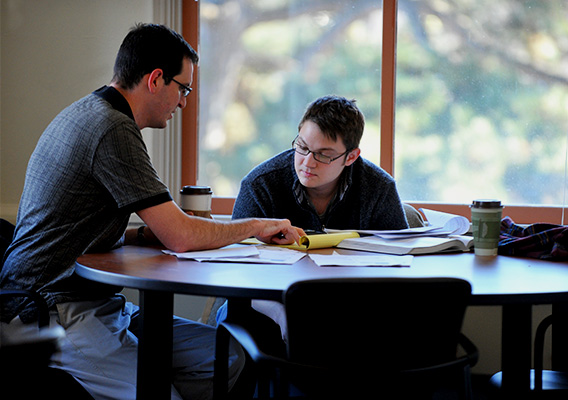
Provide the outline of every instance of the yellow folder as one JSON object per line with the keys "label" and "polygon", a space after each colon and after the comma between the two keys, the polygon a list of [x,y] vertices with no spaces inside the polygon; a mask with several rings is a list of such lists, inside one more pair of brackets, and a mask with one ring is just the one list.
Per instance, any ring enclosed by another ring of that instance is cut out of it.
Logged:
{"label": "yellow folder", "polygon": [[[343,231],[341,232],[337,232],[326,234],[314,234],[302,236],[300,239],[300,244],[295,243],[287,245],[283,245],[269,244],[297,250],[303,250],[325,248],[335,247],[343,240],[349,238],[356,238],[360,235],[354,231]],[[266,244],[254,238],[250,238],[240,242],[247,244]]]}

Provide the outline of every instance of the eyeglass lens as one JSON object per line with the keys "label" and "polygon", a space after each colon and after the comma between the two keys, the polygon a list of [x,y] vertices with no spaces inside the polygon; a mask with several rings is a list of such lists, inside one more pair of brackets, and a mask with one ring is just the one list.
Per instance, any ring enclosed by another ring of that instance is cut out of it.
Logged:
{"label": "eyeglass lens", "polygon": [[312,153],[315,160],[322,163],[328,164],[346,154],[346,152],[334,158],[331,157],[318,152],[314,152],[310,150],[306,147],[298,143],[299,137],[296,137],[292,143],[293,148],[299,155],[306,156]]}
{"label": "eyeglass lens", "polygon": [[179,85],[180,89],[180,93],[181,93],[183,97],[186,97],[191,93],[192,89],[192,88],[183,84],[172,78],[172,82],[173,81]]}

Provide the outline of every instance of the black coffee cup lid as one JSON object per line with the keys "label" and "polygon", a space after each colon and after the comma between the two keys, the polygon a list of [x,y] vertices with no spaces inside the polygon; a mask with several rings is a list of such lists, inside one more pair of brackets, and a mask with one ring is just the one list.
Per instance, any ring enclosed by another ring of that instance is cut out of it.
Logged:
{"label": "black coffee cup lid", "polygon": [[212,194],[212,189],[208,186],[200,186],[188,185],[183,187],[180,191],[181,194],[187,195],[208,194]]}
{"label": "black coffee cup lid", "polygon": [[479,200],[474,200],[471,206],[471,207],[476,208],[496,208],[501,207],[501,202],[500,200],[490,199],[477,199]]}

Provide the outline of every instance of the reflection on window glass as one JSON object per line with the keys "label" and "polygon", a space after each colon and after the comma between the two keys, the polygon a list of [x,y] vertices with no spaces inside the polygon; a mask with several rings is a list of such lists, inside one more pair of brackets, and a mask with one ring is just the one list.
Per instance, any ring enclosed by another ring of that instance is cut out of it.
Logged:
{"label": "reflection on window glass", "polygon": [[395,172],[401,195],[405,200],[424,200],[463,203],[482,197],[499,198],[507,204],[562,204],[565,174],[568,119],[568,1],[499,0],[400,0],[398,25]]}
{"label": "reflection on window glass", "polygon": [[380,66],[382,31],[382,2],[378,0],[345,1],[333,0],[318,1],[284,0],[205,0],[200,3],[200,59],[199,183],[210,185],[217,196],[235,196],[238,192],[240,180],[257,164],[290,147],[297,132],[297,126],[307,104],[320,96],[334,94],[356,99],[366,118],[366,128],[362,143],[363,156],[379,163]]}

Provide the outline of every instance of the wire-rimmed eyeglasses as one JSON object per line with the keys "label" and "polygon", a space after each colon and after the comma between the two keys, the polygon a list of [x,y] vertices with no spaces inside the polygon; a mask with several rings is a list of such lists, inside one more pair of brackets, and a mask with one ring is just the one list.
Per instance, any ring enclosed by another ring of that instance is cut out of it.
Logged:
{"label": "wire-rimmed eyeglasses", "polygon": [[173,78],[172,77],[172,81],[178,84],[180,88],[180,92],[184,98],[185,97],[186,97],[191,93],[192,89],[192,88],[179,82]]}
{"label": "wire-rimmed eyeglasses", "polygon": [[325,164],[329,164],[334,161],[342,157],[350,152],[349,148],[343,153],[335,157],[328,156],[319,152],[315,152],[310,150],[306,147],[298,143],[299,136],[296,136],[292,143],[292,147],[295,151],[297,153],[303,156],[307,156],[311,153],[313,154],[313,158],[317,161]]}

